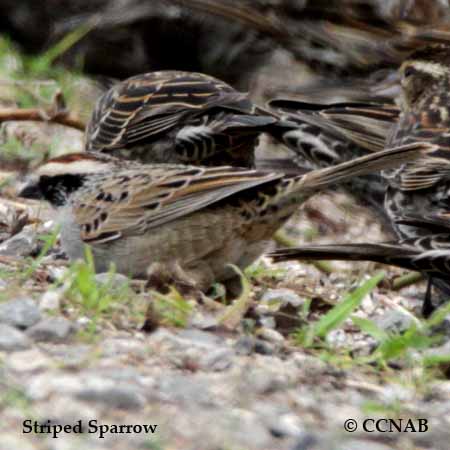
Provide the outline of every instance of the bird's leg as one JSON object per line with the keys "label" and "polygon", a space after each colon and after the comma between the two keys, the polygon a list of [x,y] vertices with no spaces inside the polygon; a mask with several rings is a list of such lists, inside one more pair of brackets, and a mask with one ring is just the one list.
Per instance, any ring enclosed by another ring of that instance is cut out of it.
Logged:
{"label": "bird's leg", "polygon": [[243,287],[242,286],[242,281],[240,276],[236,275],[231,278],[224,281],[224,285],[226,289],[227,297],[228,298],[233,299],[238,297],[241,295]]}
{"label": "bird's leg", "polygon": [[186,269],[181,267],[179,262],[169,264],[157,263],[153,263],[148,270],[147,287],[152,288],[162,293],[167,293],[169,290],[169,286],[173,286],[183,295],[188,295],[204,289],[210,280],[209,276],[205,276],[203,268]]}
{"label": "bird's leg", "polygon": [[[193,267],[186,269],[181,267],[179,263],[177,262],[171,264],[153,263],[148,270],[147,288],[151,288],[163,294],[169,294],[170,286],[174,286],[180,294],[184,297],[194,298],[198,300],[202,298],[202,292],[212,285],[214,281],[214,275],[207,263],[199,262]],[[152,332],[157,328],[161,319],[152,302],[150,302],[146,312],[146,317],[141,331]]]}
{"label": "bird's leg", "polygon": [[152,263],[147,272],[147,282],[146,287],[154,290],[161,293],[165,294],[169,292],[168,286],[172,283],[173,279],[171,271],[169,270],[167,266],[161,263]]}
{"label": "bird's leg", "polygon": [[432,280],[431,276],[428,280],[426,292],[424,300],[422,307],[422,313],[423,317],[427,318],[431,315],[435,308],[432,302]]}
{"label": "bird's leg", "polygon": [[[147,272],[147,277],[146,288],[151,289],[164,295],[169,294],[171,285],[175,285],[174,274],[172,269],[169,265],[158,262],[152,263]],[[159,312],[158,312],[152,299],[149,303],[145,315],[145,320],[141,330],[149,333],[155,331],[160,325],[162,318]],[[177,290],[178,286],[176,286]]]}

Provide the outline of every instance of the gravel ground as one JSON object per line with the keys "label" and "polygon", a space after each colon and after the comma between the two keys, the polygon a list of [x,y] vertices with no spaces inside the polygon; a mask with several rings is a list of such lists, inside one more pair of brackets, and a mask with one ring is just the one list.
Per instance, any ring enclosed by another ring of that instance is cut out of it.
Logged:
{"label": "gravel ground", "polygon": [[[214,329],[207,331],[192,327],[180,330],[162,327],[150,335],[135,330],[101,329],[94,342],[84,342],[75,336],[81,321],[41,312],[44,296],[39,303],[21,297],[2,304],[0,334],[1,361],[0,380],[2,391],[0,448],[70,449],[125,448],[161,449],[255,449],[318,450],[367,448],[372,450],[405,449],[449,449],[450,385],[448,381],[433,381],[423,393],[414,388],[414,370],[410,370],[411,381],[380,382],[377,371],[339,368],[293,345],[275,330],[254,336]],[[372,404],[390,409],[396,404],[402,419],[428,419],[427,433],[368,433],[361,429],[364,419],[385,418],[385,413],[367,412]],[[23,424],[35,422],[42,424],[74,425],[81,422],[85,434],[62,433],[56,439],[47,434],[23,433],[29,429]],[[143,432],[138,426],[130,433],[118,434],[114,427],[122,424],[139,425],[157,425],[154,434]],[[360,429],[351,434],[343,429],[347,419],[356,419]],[[334,335],[335,345],[341,344],[347,333],[342,331],[342,336]]]}

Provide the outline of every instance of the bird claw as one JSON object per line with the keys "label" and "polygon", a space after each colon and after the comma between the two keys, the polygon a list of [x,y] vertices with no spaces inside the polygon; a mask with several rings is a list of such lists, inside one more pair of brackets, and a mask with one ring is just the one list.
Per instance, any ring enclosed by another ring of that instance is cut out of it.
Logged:
{"label": "bird claw", "polygon": [[198,286],[198,283],[194,277],[183,269],[181,267],[177,262],[171,267],[158,263],[153,263],[147,273],[147,288],[151,288],[161,293],[165,294],[169,292],[170,286],[174,286],[183,296],[194,296],[196,299],[201,291]]}

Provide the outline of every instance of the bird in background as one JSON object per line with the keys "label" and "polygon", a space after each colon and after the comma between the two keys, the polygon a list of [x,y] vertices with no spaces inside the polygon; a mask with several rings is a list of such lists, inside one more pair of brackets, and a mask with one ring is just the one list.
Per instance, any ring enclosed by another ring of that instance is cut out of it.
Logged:
{"label": "bird in background", "polygon": [[83,61],[83,69],[90,74],[125,78],[137,73],[165,68],[209,73],[243,89],[247,89],[253,75],[270,64],[274,55],[281,52],[289,54],[294,63],[298,60],[319,76],[330,79],[357,75],[367,77],[379,68],[396,66],[410,50],[430,42],[449,40],[448,26],[450,14],[447,0],[179,0],[95,0],[66,0],[63,8],[55,8],[53,4],[46,2],[37,12],[33,0],[9,1],[0,2],[0,13],[3,18],[3,29],[17,41],[29,53],[43,53],[83,24],[90,23],[90,32],[59,58],[67,65],[79,67],[79,61]]}
{"label": "bird in background", "polygon": [[266,250],[274,232],[287,221],[303,202],[322,189],[359,175],[397,166],[402,163],[416,159],[434,148],[424,144],[414,144],[363,157],[337,166],[310,172],[301,176],[287,176],[277,172],[269,172],[233,167],[204,167],[180,165],[143,164],[115,158],[109,155],[94,153],[70,154],[47,161],[33,172],[19,195],[24,197],[46,200],[52,204],[58,212],[56,221],[61,225],[61,241],[63,249],[71,259],[83,258],[85,244],[91,248],[97,272],[107,271],[113,263],[118,272],[134,277],[157,278],[160,273],[175,280],[189,280],[188,284],[204,290],[215,281],[226,281],[235,275],[229,263],[245,269]]}
{"label": "bird in background", "polygon": [[[355,103],[351,102],[328,104],[311,103],[285,99],[276,99],[269,102],[269,108],[279,115],[284,122],[297,125],[286,130],[279,138],[294,154],[289,164],[293,166],[313,169],[330,166],[344,162],[356,157],[382,150],[385,146],[386,137],[398,118],[400,113],[396,105],[371,103]],[[374,210],[378,219],[383,225],[386,231],[393,231],[389,217],[385,211],[384,204],[386,185],[380,173],[354,178],[342,186],[343,190],[352,197],[360,204]]]}
{"label": "bird in background", "polygon": [[127,159],[134,159],[146,163],[167,163],[212,166],[228,165],[240,167],[255,167],[255,148],[261,133],[268,133],[280,140],[287,129],[296,128],[296,124],[281,121],[276,115],[253,104],[247,94],[239,92],[220,80],[201,73],[174,71],[162,71],[138,75],[113,85],[98,101],[86,129],[85,142],[87,152],[100,152]]}
{"label": "bird in background", "polygon": [[[298,123],[298,130],[289,131],[284,138],[290,141],[290,148],[297,148],[298,164],[308,164],[312,167],[324,167],[384,148],[412,142],[429,142],[439,146],[441,151],[391,172],[385,172],[376,178],[376,183],[368,180],[362,185],[364,194],[376,189],[380,192],[386,191],[386,198],[374,196],[378,211],[382,204],[395,230],[403,237],[409,236],[404,225],[396,225],[398,216],[416,213],[426,215],[448,211],[450,204],[448,197],[448,177],[450,161],[448,140],[450,131],[449,98],[448,91],[450,87],[450,47],[445,45],[432,45],[416,51],[407,58],[399,69],[401,92],[396,104],[384,103],[341,103],[325,105],[286,100],[274,100],[269,104],[276,112],[289,121]],[[417,232],[422,235],[427,232],[422,228]]]}
{"label": "bird in background", "polygon": [[[433,267],[435,263],[434,255],[441,249],[443,253],[439,255],[439,261],[446,261],[446,253],[450,234],[440,233],[439,239],[434,239],[437,227],[448,221],[450,206],[450,101],[449,93],[450,85],[450,47],[440,44],[425,47],[412,53],[403,63],[399,70],[401,94],[397,101],[399,106],[389,105],[331,105],[322,108],[318,107],[315,115],[326,121],[326,127],[333,129],[338,126],[340,134],[348,136],[352,144],[357,144],[359,150],[376,150],[377,136],[382,139],[384,132],[379,126],[379,118],[383,116],[387,119],[386,148],[416,142],[430,143],[436,145],[437,151],[413,162],[402,165],[395,169],[383,171],[379,180],[385,189],[384,209],[392,227],[400,240],[395,245],[399,248],[403,245],[418,245],[416,250],[420,257],[422,268],[427,257],[429,266]],[[431,270],[427,292],[431,292],[431,285],[436,284],[443,292],[450,293],[447,285],[442,280],[448,278],[448,272],[444,271],[445,276],[437,276]],[[430,249],[420,247],[420,238],[426,238],[425,242],[431,242]],[[378,123],[375,127],[367,125],[369,119],[377,116]],[[321,152],[315,151],[316,158],[324,161]],[[425,308],[430,309],[431,299],[425,302]],[[365,127],[368,131],[365,144],[363,133]],[[386,261],[399,261],[386,255]],[[307,152],[303,151],[302,156],[309,157]],[[357,248],[348,248],[348,254]],[[376,258],[383,259],[382,252]],[[339,154],[345,157],[345,151]],[[351,147],[348,143],[346,150]],[[310,154],[314,152],[308,149]]]}
{"label": "bird in background", "polygon": [[402,95],[400,99],[401,113],[387,141],[387,146],[395,146],[412,142],[429,142],[440,148],[436,153],[418,161],[400,166],[397,170],[383,172],[383,177],[386,181],[387,187],[385,206],[398,234],[402,238],[428,235],[427,229],[423,227],[416,227],[402,224],[402,217],[411,215],[422,217],[448,215],[450,207],[450,120],[450,46],[436,45],[424,48],[414,53],[401,65],[400,72]]}

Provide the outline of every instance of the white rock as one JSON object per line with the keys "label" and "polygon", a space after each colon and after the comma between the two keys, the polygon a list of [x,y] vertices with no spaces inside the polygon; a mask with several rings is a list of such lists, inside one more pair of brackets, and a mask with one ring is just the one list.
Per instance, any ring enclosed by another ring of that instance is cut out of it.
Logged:
{"label": "white rock", "polygon": [[41,311],[55,310],[59,309],[61,297],[61,292],[60,292],[56,290],[49,290],[44,293],[41,298],[39,303],[39,307]]}

